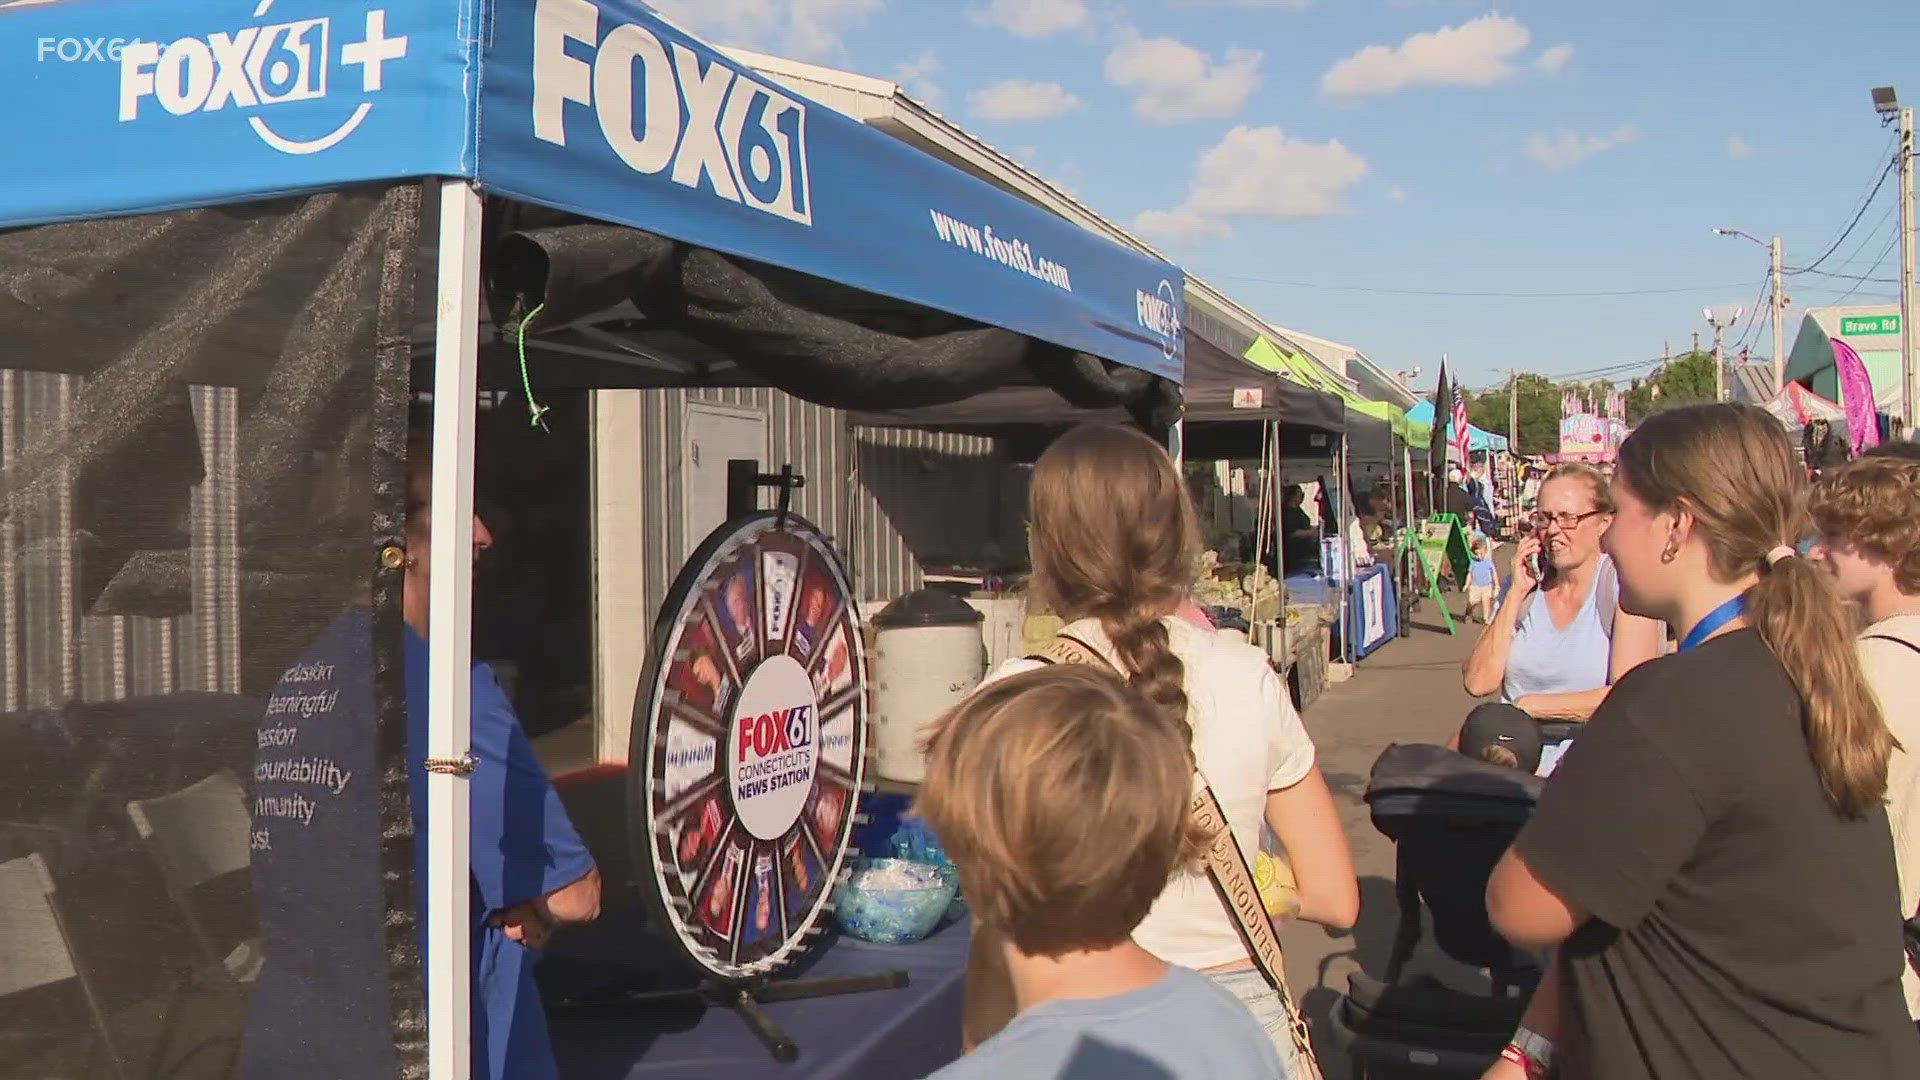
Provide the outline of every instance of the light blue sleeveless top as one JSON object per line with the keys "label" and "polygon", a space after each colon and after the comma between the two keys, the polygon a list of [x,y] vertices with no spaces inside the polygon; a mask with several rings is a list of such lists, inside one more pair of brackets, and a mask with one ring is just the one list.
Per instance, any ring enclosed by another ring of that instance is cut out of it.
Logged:
{"label": "light blue sleeveless top", "polygon": [[[1523,696],[1580,692],[1609,685],[1611,640],[1601,612],[1618,604],[1617,576],[1612,572],[1606,555],[1602,555],[1586,597],[1574,618],[1564,630],[1555,626],[1543,591],[1536,591],[1528,600],[1512,644],[1502,688],[1502,701],[1510,703]],[[1603,582],[1610,586],[1605,596],[1599,595]]]}

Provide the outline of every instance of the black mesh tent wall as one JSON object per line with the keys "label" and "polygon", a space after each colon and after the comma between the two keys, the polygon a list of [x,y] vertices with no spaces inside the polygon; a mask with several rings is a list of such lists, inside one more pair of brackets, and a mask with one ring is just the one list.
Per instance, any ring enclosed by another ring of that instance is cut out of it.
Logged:
{"label": "black mesh tent wall", "polygon": [[[399,540],[407,371],[420,194],[413,186],[0,232],[0,337],[9,343],[0,372],[0,616],[7,642],[0,681],[0,1077],[231,1076],[260,1048],[246,1045],[250,1014],[286,1010],[289,1023],[252,1028],[332,1075],[419,1073],[423,1032],[399,673],[373,659],[398,655],[397,577],[378,553]],[[274,998],[277,967],[301,963],[317,949],[354,955],[350,979],[328,1000]],[[253,888],[257,870],[275,863],[281,888],[268,895]],[[333,742],[311,734],[322,723],[363,733]],[[325,663],[301,663],[327,640],[336,646]]]}

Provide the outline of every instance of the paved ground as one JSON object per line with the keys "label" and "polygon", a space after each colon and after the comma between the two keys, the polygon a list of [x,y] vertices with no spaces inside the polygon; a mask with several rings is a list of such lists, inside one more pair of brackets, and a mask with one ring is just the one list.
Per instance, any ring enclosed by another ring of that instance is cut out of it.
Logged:
{"label": "paved ground", "polygon": [[1413,616],[1413,635],[1390,642],[1358,665],[1352,680],[1329,688],[1303,717],[1318,749],[1321,768],[1333,790],[1351,847],[1363,897],[1359,923],[1352,933],[1335,935],[1316,926],[1295,924],[1282,936],[1291,988],[1314,1025],[1319,1058],[1327,1080],[1347,1080],[1346,1062],[1334,1051],[1324,1029],[1324,1018],[1345,990],[1348,974],[1358,967],[1375,976],[1383,975],[1398,915],[1393,892],[1394,851],[1390,842],[1373,828],[1362,798],[1371,766],[1381,750],[1391,743],[1442,742],[1455,731],[1474,701],[1461,687],[1460,667],[1480,627],[1459,620],[1465,599],[1457,593],[1447,595],[1460,632],[1451,638],[1443,630],[1432,600],[1425,601]]}

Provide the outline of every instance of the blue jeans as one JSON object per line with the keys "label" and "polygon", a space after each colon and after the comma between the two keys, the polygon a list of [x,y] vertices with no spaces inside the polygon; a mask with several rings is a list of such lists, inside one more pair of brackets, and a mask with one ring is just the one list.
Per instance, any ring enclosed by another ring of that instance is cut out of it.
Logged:
{"label": "blue jeans", "polygon": [[1284,1067],[1284,1077],[1293,1080],[1299,1073],[1287,1013],[1278,992],[1271,987],[1256,967],[1204,973],[1210,980],[1233,995],[1246,1006],[1274,1044]]}

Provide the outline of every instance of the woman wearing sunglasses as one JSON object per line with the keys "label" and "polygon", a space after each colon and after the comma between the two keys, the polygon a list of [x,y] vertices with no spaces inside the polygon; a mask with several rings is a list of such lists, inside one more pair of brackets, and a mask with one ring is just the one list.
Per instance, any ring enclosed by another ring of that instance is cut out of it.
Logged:
{"label": "woman wearing sunglasses", "polygon": [[1500,701],[1476,708],[1510,714],[1516,709],[1539,721],[1580,722],[1592,715],[1620,675],[1658,654],[1665,638],[1659,622],[1620,611],[1618,580],[1599,543],[1615,512],[1605,478],[1596,468],[1579,462],[1557,465],[1541,483],[1531,527],[1516,547],[1506,593],[1463,667],[1465,689],[1478,698],[1498,693]]}

